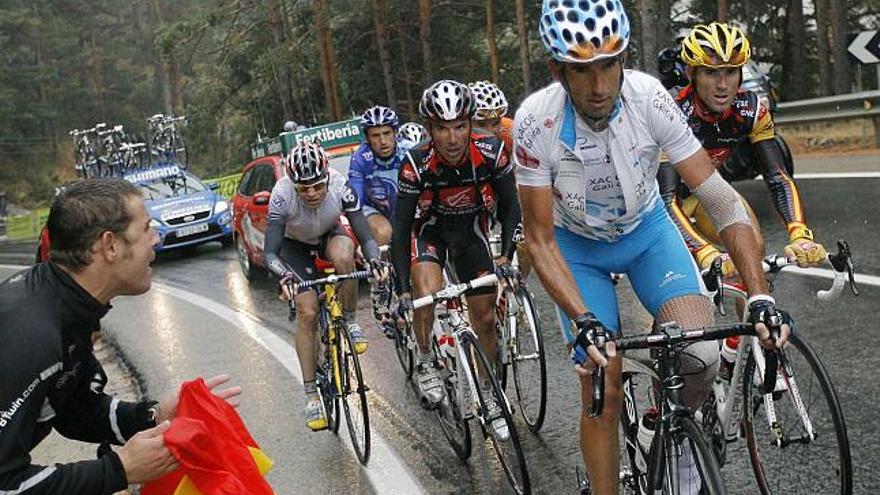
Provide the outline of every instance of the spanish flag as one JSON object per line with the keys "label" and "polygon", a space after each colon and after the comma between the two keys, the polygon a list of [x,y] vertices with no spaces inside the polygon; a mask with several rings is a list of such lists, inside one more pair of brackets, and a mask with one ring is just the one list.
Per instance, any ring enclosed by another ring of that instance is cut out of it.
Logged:
{"label": "spanish flag", "polygon": [[272,467],[273,463],[262,451],[250,435],[236,410],[209,390],[202,378],[182,384],[177,414],[170,427],[164,434],[165,444],[180,463],[180,469],[142,487],[141,495],[273,495],[274,491],[263,477]]}

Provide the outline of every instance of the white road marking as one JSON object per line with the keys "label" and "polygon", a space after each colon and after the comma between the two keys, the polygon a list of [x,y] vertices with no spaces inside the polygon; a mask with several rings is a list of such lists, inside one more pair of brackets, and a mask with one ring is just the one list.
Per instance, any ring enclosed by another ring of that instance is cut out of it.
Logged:
{"label": "white road marking", "polygon": [[[825,268],[799,268],[791,266],[783,269],[784,272],[789,274],[810,276],[827,279],[833,279],[835,275],[834,270]],[[854,274],[856,283],[858,285],[869,285],[877,287],[880,286],[880,277],[856,273]]]}
{"label": "white road marking", "polygon": [[[294,348],[278,335],[265,327],[254,317],[244,312],[237,311],[195,293],[160,283],[153,282],[153,289],[163,292],[208,311],[229,322],[263,347],[301,384],[302,380],[299,362]],[[383,494],[416,494],[427,493],[412,475],[402,461],[394,453],[383,437],[376,430],[371,430],[371,454],[368,466],[363,468],[376,492]],[[355,457],[348,433],[346,423],[341,421],[339,437],[345,439],[344,443],[351,453]]]}
{"label": "white road marking", "polygon": [[[815,173],[799,173],[795,172],[794,180],[809,179],[841,179],[864,178],[880,178],[880,172],[868,171],[863,172],[845,172]],[[754,180],[763,180],[761,176],[757,176]]]}
{"label": "white road marking", "polygon": [[[257,318],[242,311],[237,311],[195,293],[154,281],[152,285],[153,290],[160,291],[212,313],[233,325],[264,348],[300,383],[302,382],[299,362],[294,348],[283,339],[260,323]],[[385,439],[376,430],[371,430],[371,455],[368,467],[362,467],[376,492],[382,494],[422,494],[427,493],[396,454],[392,450]],[[356,459],[349,437],[346,423],[341,421],[339,437],[345,439],[344,444]],[[23,265],[0,264],[0,269],[21,270],[29,267]]]}

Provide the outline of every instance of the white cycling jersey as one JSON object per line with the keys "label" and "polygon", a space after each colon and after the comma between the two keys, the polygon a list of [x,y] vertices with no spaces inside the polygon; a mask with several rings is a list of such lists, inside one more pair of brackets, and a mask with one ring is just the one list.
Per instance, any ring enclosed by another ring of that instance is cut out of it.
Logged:
{"label": "white cycling jersey", "polygon": [[618,104],[611,117],[608,128],[600,132],[593,131],[575,111],[562,84],[554,83],[530,95],[517,110],[514,127],[514,149],[517,183],[523,186],[552,186],[555,198],[553,224],[590,239],[612,242],[635,229],[645,215],[662,202],[656,180],[661,150],[667,154],[672,163],[679,163],[696,153],[701,146],[689,127],[685,117],[660,82],[652,76],[636,71],[626,70]]}
{"label": "white cycling jersey", "polygon": [[329,172],[327,195],[319,207],[315,208],[309,208],[303,205],[296,192],[294,182],[286,175],[277,182],[272,190],[268,214],[268,221],[280,219],[286,222],[285,237],[313,245],[319,245],[321,240],[336,224],[344,212],[356,211],[360,209],[359,200],[343,174],[331,168]]}

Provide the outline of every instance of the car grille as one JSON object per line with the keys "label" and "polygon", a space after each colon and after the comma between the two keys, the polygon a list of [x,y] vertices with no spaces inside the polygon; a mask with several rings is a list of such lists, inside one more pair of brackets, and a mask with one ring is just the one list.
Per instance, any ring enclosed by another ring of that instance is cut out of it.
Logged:
{"label": "car grille", "polygon": [[170,218],[164,220],[169,225],[179,225],[205,219],[210,216],[211,210],[206,210],[197,212]]}

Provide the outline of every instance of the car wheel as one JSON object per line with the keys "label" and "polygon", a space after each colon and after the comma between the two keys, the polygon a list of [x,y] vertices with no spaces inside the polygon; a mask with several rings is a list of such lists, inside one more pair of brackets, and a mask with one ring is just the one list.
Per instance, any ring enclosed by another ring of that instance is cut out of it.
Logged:
{"label": "car wheel", "polygon": [[235,236],[234,240],[236,248],[238,260],[241,268],[246,278],[250,281],[259,280],[257,279],[265,278],[266,272],[263,268],[258,266],[253,263],[248,253],[245,243],[240,236]]}

